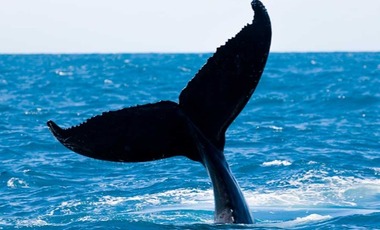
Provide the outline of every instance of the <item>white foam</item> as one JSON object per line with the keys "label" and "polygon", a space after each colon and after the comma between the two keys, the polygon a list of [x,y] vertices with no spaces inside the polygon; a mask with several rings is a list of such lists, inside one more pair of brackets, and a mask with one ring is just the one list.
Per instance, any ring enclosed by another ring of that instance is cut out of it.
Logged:
{"label": "white foam", "polygon": [[206,210],[213,210],[214,206],[214,198],[212,189],[211,188],[207,190],[191,189],[176,189],[154,194],[149,194],[140,196],[136,196],[132,197],[126,199],[126,201],[137,201],[138,210],[141,210],[141,212],[155,212],[169,210],[181,210],[192,209],[197,210],[201,209]]}
{"label": "white foam", "polygon": [[275,161],[266,162],[262,163],[262,166],[266,167],[273,166],[290,166],[292,163],[288,161],[284,160],[273,160]]}
{"label": "white foam", "polygon": [[57,214],[58,213],[66,215],[70,215],[73,214],[72,208],[79,207],[77,206],[83,205],[83,203],[79,201],[73,200],[69,201],[65,201],[61,202],[61,204],[57,207],[50,211],[47,215],[49,216],[53,216]]}
{"label": "white foam", "polygon": [[81,222],[92,222],[96,220],[96,219],[90,216],[86,216],[79,218],[78,221]]}
{"label": "white foam", "polygon": [[311,60],[310,63],[312,65],[316,65],[318,63],[314,60]]}
{"label": "white foam", "polygon": [[282,127],[274,126],[269,126],[269,128],[274,130],[276,132],[282,132],[283,130],[283,128]]}
{"label": "white foam", "polygon": [[372,169],[375,171],[375,175],[380,175],[380,168],[376,168],[376,167]]}
{"label": "white foam", "polygon": [[78,219],[79,222],[93,222],[104,221],[102,222],[106,221],[108,221],[111,219],[108,217],[102,217],[96,216],[98,217],[89,216],[85,216]]}
{"label": "white foam", "polygon": [[106,205],[115,206],[120,204],[126,201],[128,199],[124,197],[116,197],[108,196],[104,196],[100,198],[98,202],[94,202],[93,204],[96,205],[102,205],[100,206]]}
{"label": "white foam", "polygon": [[29,186],[24,180],[17,178],[14,177],[10,179],[7,182],[7,186],[10,188],[28,188]]}
{"label": "white foam", "polygon": [[[254,210],[259,210],[269,208],[284,210],[291,208],[299,209],[325,209],[331,207],[338,207],[348,209],[364,207],[371,209],[379,209],[379,206],[374,207],[373,201],[380,195],[380,179],[364,179],[349,177],[334,176],[330,177],[326,175],[327,172],[311,170],[295,178],[291,178],[287,181],[288,185],[282,188],[275,187],[274,189],[242,190],[250,208]],[[137,210],[142,210],[160,207],[168,207],[176,209],[185,209],[214,210],[214,197],[211,185],[210,188],[205,190],[197,189],[179,189],[171,190],[159,193],[122,198],[118,202],[122,202],[135,201]],[[315,180],[321,180],[321,183],[309,183]]]}
{"label": "white foam", "polygon": [[178,69],[184,72],[191,72],[191,69],[185,67],[179,66]]}
{"label": "white foam", "polygon": [[[252,211],[255,218],[260,218],[256,216],[266,216],[270,219],[275,219],[283,228],[308,223],[314,221],[322,221],[334,217],[349,214],[356,214],[364,211],[369,212],[380,209],[380,206],[374,206],[374,202],[380,194],[380,179],[364,179],[351,177],[335,176],[328,176],[328,173],[321,170],[311,170],[302,174],[298,174],[288,180],[286,185],[280,185],[281,187],[263,185],[263,188],[258,187],[257,190],[243,190],[244,195]],[[148,194],[129,197],[110,196],[108,195],[100,197],[94,201],[85,201],[75,200],[62,202],[60,206],[53,210],[50,214],[69,214],[78,206],[94,206],[101,211],[110,207],[108,206],[128,206],[128,213],[152,217],[151,213],[155,213],[153,218],[165,220],[170,217],[164,212],[169,211],[192,210],[200,210],[207,211],[206,219],[210,217],[214,209],[214,197],[211,185],[206,189],[175,189],[152,194]],[[190,214],[193,212],[175,212],[179,215],[187,215],[192,218],[197,218],[197,214]],[[80,221],[93,221],[90,217],[84,216]],[[319,180],[319,184],[314,182]],[[279,183],[275,181],[270,183]]]}
{"label": "white foam", "polygon": [[[245,191],[246,199],[250,206],[255,208],[264,207],[276,207],[280,208],[295,207],[313,208],[320,207],[355,207],[380,208],[380,206],[375,207],[372,201],[377,199],[380,194],[380,179],[364,179],[351,177],[335,176],[328,176],[328,172],[311,170],[303,174],[290,179],[286,182],[290,185],[281,189],[277,188],[272,190]],[[310,181],[321,181],[318,183],[310,183]],[[267,183],[276,183],[272,181]]]}
{"label": "white foam", "polygon": [[288,223],[300,224],[304,224],[310,222],[321,221],[330,219],[333,218],[329,215],[324,216],[316,214],[312,214],[305,217],[299,217],[297,218],[293,221],[289,221]]}
{"label": "white foam", "polygon": [[293,127],[299,130],[304,131],[310,129],[308,126],[310,125],[307,123],[301,123],[299,124],[294,124]]}
{"label": "white foam", "polygon": [[310,215],[303,217],[298,217],[294,220],[282,222],[277,224],[278,226],[276,227],[285,228],[290,228],[302,225],[306,225],[311,223],[323,221],[331,219],[332,217],[329,215],[310,214]]}
{"label": "white foam", "polygon": [[56,74],[60,76],[71,76],[74,74],[72,72],[68,71],[56,70],[58,71],[55,71]]}
{"label": "white foam", "polygon": [[6,226],[10,226],[13,225],[9,223],[4,220],[0,219],[0,229],[2,229],[2,227]]}
{"label": "white foam", "polygon": [[113,81],[109,79],[105,79],[104,82],[104,84],[109,84],[107,85],[113,84]]}
{"label": "white foam", "polygon": [[39,227],[46,226],[50,225],[45,221],[40,219],[31,219],[29,220],[21,220],[17,221],[17,224],[15,224],[19,227]]}
{"label": "white foam", "polygon": [[62,208],[68,208],[77,207],[83,204],[81,203],[83,202],[72,200],[74,201],[65,201],[61,202],[61,203],[59,207]]}

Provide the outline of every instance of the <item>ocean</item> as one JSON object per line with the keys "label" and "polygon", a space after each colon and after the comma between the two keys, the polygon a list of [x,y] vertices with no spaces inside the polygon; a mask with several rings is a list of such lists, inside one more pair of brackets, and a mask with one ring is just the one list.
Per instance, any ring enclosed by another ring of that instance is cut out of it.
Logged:
{"label": "ocean", "polygon": [[89,54],[67,55],[0,55],[0,229],[264,229],[380,229],[380,53],[271,53],[263,76],[249,103],[229,128],[226,137],[225,154],[233,172],[243,191],[255,221],[254,225],[213,225],[214,204],[211,181],[202,165],[180,156],[152,162],[136,163],[118,163],[95,160],[73,153],[61,145],[49,132],[46,123],[50,119],[65,127],[76,125],[91,117],[106,111],[163,100],[178,101],[178,95],[211,54]]}

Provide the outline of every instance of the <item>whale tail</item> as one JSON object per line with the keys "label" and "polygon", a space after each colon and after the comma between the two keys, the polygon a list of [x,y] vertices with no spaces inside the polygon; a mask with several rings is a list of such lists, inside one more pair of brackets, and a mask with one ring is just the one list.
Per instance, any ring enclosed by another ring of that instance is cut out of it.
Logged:
{"label": "whale tail", "polygon": [[228,166],[223,153],[226,130],[248,102],[256,87],[263,72],[268,57],[271,40],[271,25],[269,17],[263,4],[258,0],[254,0],[251,5],[255,13],[253,22],[245,27],[233,38],[220,47],[182,91],[179,97],[179,103],[164,101],[152,104],[142,105],[104,113],[94,117],[79,125],[66,129],[62,129],[52,121],[47,122],[48,127],[58,141],[71,150],[80,154],[97,159],[122,162],[136,162],[156,160],[176,156],[184,156],[203,164],[208,171],[214,187],[215,205],[215,222],[252,223],[252,219],[248,208],[240,189]]}
{"label": "whale tail", "polygon": [[253,22],[245,27],[233,38],[227,41],[225,45],[219,47],[215,53],[199,71],[183,90],[179,97],[179,105],[173,102],[165,101],[153,104],[142,105],[104,113],[94,117],[79,125],[66,129],[62,129],[52,121],[46,122],[49,128],[58,141],[71,150],[80,154],[97,159],[112,161],[134,162],[155,160],[180,155],[185,156],[193,160],[201,162],[201,157],[194,146],[189,129],[189,125],[195,125],[200,132],[213,144],[220,150],[223,150],[225,138],[225,131],[244,107],[257,86],[264,69],[268,55],[271,41],[271,26],[269,17],[264,6],[259,0],[251,2],[255,14]]}

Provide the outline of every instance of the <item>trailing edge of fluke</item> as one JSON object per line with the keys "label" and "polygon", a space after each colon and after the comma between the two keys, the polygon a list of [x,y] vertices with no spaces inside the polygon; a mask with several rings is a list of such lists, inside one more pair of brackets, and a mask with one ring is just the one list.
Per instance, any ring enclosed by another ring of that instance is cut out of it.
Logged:
{"label": "trailing edge of fluke", "polygon": [[221,46],[187,85],[179,95],[179,103],[165,101],[126,108],[120,110],[107,112],[89,119],[83,123],[66,129],[62,129],[52,121],[47,122],[48,127],[58,141],[71,150],[82,155],[102,160],[122,162],[139,162],[156,160],[176,156],[185,156],[202,164],[208,172],[213,183],[215,202],[215,223],[254,223],[241,191],[224,157],[225,133],[227,129],[248,102],[256,87],[264,70],[269,52],[271,40],[271,25],[269,16],[263,4],[258,0],[254,0],[251,4],[254,11],[254,18],[251,24],[247,25],[234,37]]}

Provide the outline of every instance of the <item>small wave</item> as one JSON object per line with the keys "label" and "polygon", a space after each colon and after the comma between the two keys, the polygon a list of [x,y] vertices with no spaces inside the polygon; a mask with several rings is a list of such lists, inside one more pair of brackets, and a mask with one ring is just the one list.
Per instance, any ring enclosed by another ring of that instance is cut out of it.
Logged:
{"label": "small wave", "polygon": [[283,131],[283,127],[275,126],[271,126],[267,127],[275,131],[276,132],[282,132]]}
{"label": "small wave", "polygon": [[[328,176],[325,172],[311,170],[303,174],[293,177],[286,181],[286,185],[283,185],[283,181],[268,181],[268,184],[273,184],[277,189],[261,191],[245,191],[246,199],[250,206],[255,208],[268,207],[289,208],[287,207],[322,208],[332,207],[351,208],[359,208],[361,207],[379,209],[379,206],[373,203],[380,194],[380,179],[364,179],[351,177],[335,176]],[[311,181],[320,181],[320,183],[311,183]]]}
{"label": "small wave", "polygon": [[105,79],[104,82],[104,84],[108,85],[113,84],[113,81],[109,79]]}
{"label": "small wave", "polygon": [[92,216],[85,216],[78,219],[79,222],[100,222],[98,221],[102,222],[111,221],[112,219],[108,217],[96,217],[96,218]]}
{"label": "small wave", "polygon": [[0,219],[0,229],[2,229],[2,227],[7,226],[12,226],[12,224],[7,222],[7,221]]}
{"label": "small wave", "polygon": [[305,217],[301,217],[295,218],[297,219],[293,221],[289,221],[296,224],[303,224],[307,222],[317,221],[321,221],[333,218],[330,215],[324,216],[316,214],[312,214],[310,215]]}
{"label": "small wave", "polygon": [[19,227],[39,227],[51,225],[49,224],[45,221],[40,219],[31,219],[29,220],[21,220],[17,221],[16,226]]}
{"label": "small wave", "polygon": [[38,107],[32,110],[29,110],[24,112],[25,115],[37,115],[41,114],[42,110],[43,109]]}
{"label": "small wave", "polygon": [[292,163],[288,161],[284,160],[280,161],[282,160],[273,160],[275,161],[266,162],[262,163],[263,168],[264,167],[277,166],[288,166],[292,165]]}
{"label": "small wave", "polygon": [[192,205],[197,205],[201,203],[206,204],[210,207],[214,206],[213,205],[213,193],[212,189],[207,190],[191,189],[174,189],[176,190],[171,190],[159,193],[136,196],[128,198],[124,201],[140,201],[144,202],[144,206],[150,206],[155,205],[153,206],[162,205],[179,204],[184,205],[188,207]]}
{"label": "small wave", "polygon": [[183,72],[191,72],[191,69],[184,67],[180,66],[177,68]]}
{"label": "small wave", "polygon": [[56,73],[54,74],[57,74],[59,76],[72,76],[73,74],[73,73],[69,71],[58,70],[54,72]]}
{"label": "small wave", "polygon": [[[260,210],[267,208],[276,208],[282,210],[290,208],[294,209],[321,209],[325,210],[335,206],[341,209],[359,209],[363,207],[370,209],[378,209],[379,207],[370,203],[380,195],[380,180],[372,179],[363,179],[347,177],[339,177],[335,176],[329,177],[321,174],[325,182],[321,184],[315,183],[308,183],[309,178],[313,176],[319,175],[317,171],[315,174],[309,173],[289,180],[290,186],[286,187],[276,186],[276,189],[272,190],[267,189],[263,191],[259,189],[254,191],[250,190],[243,190],[244,195],[250,207],[254,210]],[[153,194],[140,195],[131,197],[104,197],[97,203],[102,204],[115,205],[123,203],[133,202],[135,206],[136,210],[145,211],[149,210],[160,211],[162,207],[176,210],[186,209],[213,210],[214,206],[214,197],[212,187],[206,190],[198,189],[176,189]]]}
{"label": "small wave", "polygon": [[28,188],[29,186],[24,180],[17,178],[13,177],[7,181],[7,186],[10,188]]}
{"label": "small wave", "polygon": [[104,196],[100,198],[99,201],[92,203],[97,206],[100,205],[100,206],[107,205],[113,206],[121,204],[126,201],[127,201],[127,198],[123,197],[116,197],[108,196]]}
{"label": "small wave", "polygon": [[[50,211],[48,215],[50,216],[59,215],[70,215],[74,214],[77,210],[81,209],[85,210],[88,209],[99,208],[103,209],[103,207],[107,207],[108,208],[111,206],[124,206],[126,201],[130,201],[136,199],[136,197],[132,198],[122,197],[116,197],[108,195],[93,199],[94,198],[89,197],[88,199],[80,200],[77,199],[73,200],[63,201],[57,206]],[[142,196],[140,201],[139,199],[139,202],[143,202],[144,197],[145,199],[152,200],[147,196],[143,197]]]}
{"label": "small wave", "polygon": [[285,228],[293,228],[299,226],[305,225],[309,225],[318,222],[325,221],[333,218],[331,217],[333,216],[328,215],[310,214],[310,215],[303,217],[297,217],[295,220],[287,221],[276,224],[276,227]]}

